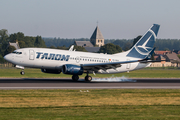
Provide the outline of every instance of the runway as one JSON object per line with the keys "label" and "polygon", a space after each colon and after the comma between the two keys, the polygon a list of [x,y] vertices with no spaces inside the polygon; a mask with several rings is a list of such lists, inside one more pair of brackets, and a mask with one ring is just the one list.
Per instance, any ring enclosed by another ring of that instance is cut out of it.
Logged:
{"label": "runway", "polygon": [[64,79],[60,79],[54,78],[56,79],[48,78],[44,79],[28,78],[0,78],[0,89],[180,89],[180,79],[172,79],[168,78],[168,79],[163,78],[159,79],[157,78],[153,79],[149,78],[130,78],[123,81],[100,81],[96,80],[91,82],[86,82],[82,79],[79,80],[81,81],[75,82],[70,79],[62,78]]}

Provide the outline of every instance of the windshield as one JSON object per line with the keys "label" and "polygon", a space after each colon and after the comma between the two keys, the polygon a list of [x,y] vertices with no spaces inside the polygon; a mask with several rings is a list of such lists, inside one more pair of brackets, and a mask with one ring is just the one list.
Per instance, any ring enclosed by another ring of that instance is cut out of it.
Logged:
{"label": "windshield", "polygon": [[22,54],[22,52],[13,51],[12,53],[18,54]]}

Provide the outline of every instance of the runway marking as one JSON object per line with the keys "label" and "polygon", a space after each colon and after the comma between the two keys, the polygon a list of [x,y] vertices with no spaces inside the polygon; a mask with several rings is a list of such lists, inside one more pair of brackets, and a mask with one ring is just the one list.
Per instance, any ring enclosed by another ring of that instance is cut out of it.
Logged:
{"label": "runway marking", "polygon": [[148,87],[137,86],[127,87],[123,86],[125,87],[0,87],[0,89],[180,89],[180,86],[146,86]]}

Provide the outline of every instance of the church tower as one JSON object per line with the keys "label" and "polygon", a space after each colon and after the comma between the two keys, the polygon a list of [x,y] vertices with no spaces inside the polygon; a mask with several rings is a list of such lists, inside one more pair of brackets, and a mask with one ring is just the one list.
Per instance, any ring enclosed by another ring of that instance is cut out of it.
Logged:
{"label": "church tower", "polygon": [[102,34],[98,26],[97,26],[90,39],[90,41],[95,47],[96,45],[100,47],[103,46],[104,46],[104,39]]}

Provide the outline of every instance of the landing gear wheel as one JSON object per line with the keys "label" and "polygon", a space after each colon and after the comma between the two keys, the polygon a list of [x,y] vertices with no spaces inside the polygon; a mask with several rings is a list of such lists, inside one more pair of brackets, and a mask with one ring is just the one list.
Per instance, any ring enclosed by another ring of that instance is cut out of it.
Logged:
{"label": "landing gear wheel", "polygon": [[92,78],[92,77],[87,75],[85,78],[85,79],[87,82],[91,82]]}
{"label": "landing gear wheel", "polygon": [[73,81],[78,81],[79,80],[79,76],[77,75],[73,75],[72,78]]}
{"label": "landing gear wheel", "polygon": [[23,75],[26,73],[23,71],[21,71],[20,74]]}

